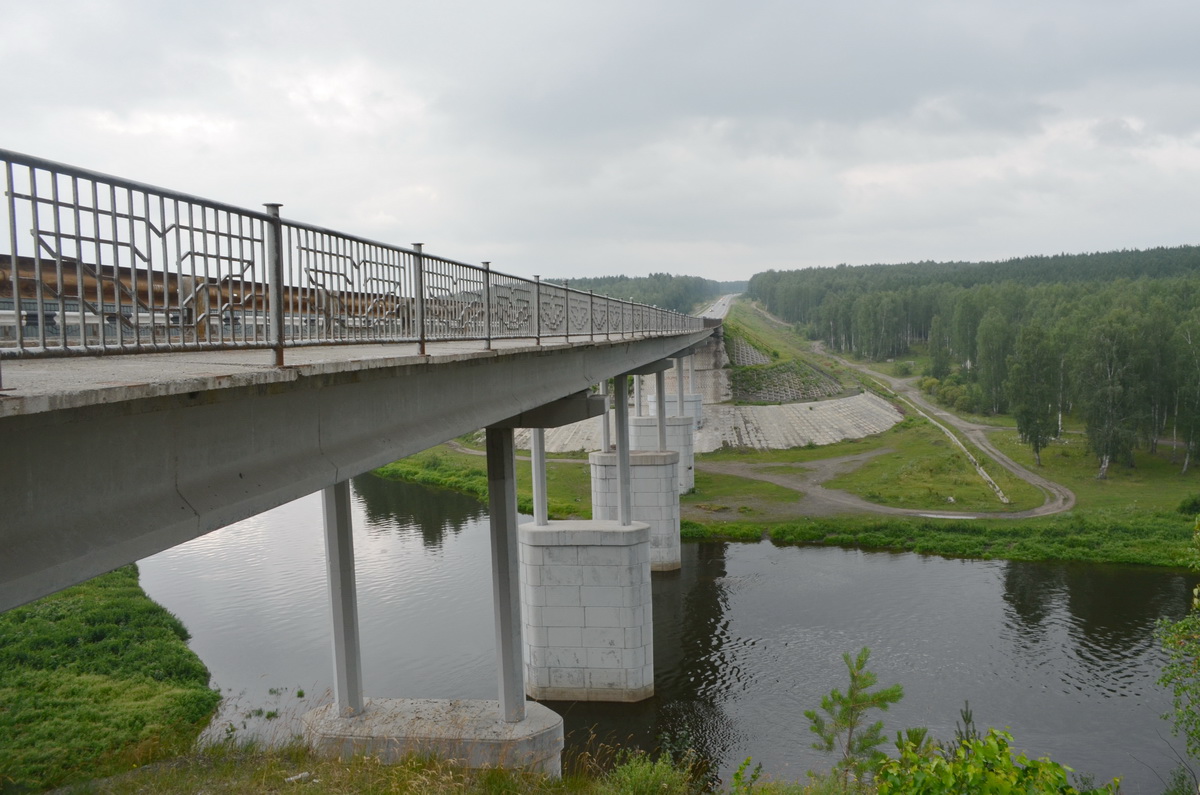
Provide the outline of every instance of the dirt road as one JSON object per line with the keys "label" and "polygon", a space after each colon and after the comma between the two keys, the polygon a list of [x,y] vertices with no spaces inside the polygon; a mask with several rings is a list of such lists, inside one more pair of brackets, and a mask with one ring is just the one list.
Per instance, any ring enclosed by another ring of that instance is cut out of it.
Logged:
{"label": "dirt road", "polygon": [[821,350],[819,342],[813,344],[821,353],[865,374],[935,422],[949,426],[958,432],[974,446],[1014,475],[1040,489],[1047,496],[1043,505],[1027,511],[999,514],[965,514],[938,511],[938,515],[973,517],[984,516],[994,516],[1004,518],[1025,518],[1053,514],[1069,510],[1075,505],[1075,496],[1070,490],[1035,473],[1018,464],[995,447],[986,436],[987,431],[998,429],[996,427],[966,421],[928,401],[914,385],[915,377],[903,378],[892,377]]}

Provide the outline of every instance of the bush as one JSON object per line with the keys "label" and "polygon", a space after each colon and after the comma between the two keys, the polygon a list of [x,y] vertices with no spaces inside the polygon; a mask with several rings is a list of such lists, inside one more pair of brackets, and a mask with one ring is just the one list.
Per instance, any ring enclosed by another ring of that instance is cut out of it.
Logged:
{"label": "bush", "polygon": [[642,753],[633,753],[624,757],[619,763],[604,779],[605,791],[625,795],[688,795],[694,790],[689,772],[676,766],[668,759],[662,758],[654,760]]}
{"label": "bush", "polygon": [[1014,758],[1010,749],[1013,738],[1007,732],[989,729],[985,736],[966,740],[956,746],[951,754],[941,755],[931,752],[929,746],[905,740],[898,741],[899,757],[886,759],[874,772],[878,795],[970,795],[988,793],[1059,793],[1063,795],[1079,795],[1119,792],[1119,778],[1098,789],[1078,790],[1069,783],[1070,769],[1047,758],[1031,760],[1023,753]]}
{"label": "bush", "polygon": [[1195,516],[1200,514],[1200,493],[1186,498],[1181,502],[1177,509],[1179,513],[1189,516]]}

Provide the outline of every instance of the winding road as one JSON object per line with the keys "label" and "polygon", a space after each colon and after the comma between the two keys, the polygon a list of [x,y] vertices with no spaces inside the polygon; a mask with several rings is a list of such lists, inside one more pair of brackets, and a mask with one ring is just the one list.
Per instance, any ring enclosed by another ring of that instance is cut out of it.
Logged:
{"label": "winding road", "polygon": [[896,378],[828,353],[818,341],[813,346],[818,352],[862,373],[875,381],[937,425],[948,426],[958,432],[973,445],[1014,475],[1036,487],[1044,493],[1047,499],[1042,505],[1030,510],[1004,513],[977,512],[931,511],[892,509],[864,502],[865,510],[881,513],[903,513],[927,516],[932,515],[959,518],[1001,518],[1016,519],[1055,514],[1073,509],[1076,496],[1067,488],[1041,476],[1014,461],[993,445],[986,434],[997,427],[967,421],[933,404],[922,395],[913,382],[916,377]]}

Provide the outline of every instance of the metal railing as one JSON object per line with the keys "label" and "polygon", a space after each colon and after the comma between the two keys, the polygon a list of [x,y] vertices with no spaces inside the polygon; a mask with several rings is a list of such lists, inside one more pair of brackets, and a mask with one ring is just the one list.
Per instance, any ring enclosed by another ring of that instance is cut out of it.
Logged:
{"label": "metal railing", "polygon": [[0,228],[0,359],[244,348],[273,348],[279,365],[286,347],[357,343],[417,342],[421,353],[429,341],[520,338],[581,340],[684,333],[704,327],[701,318],[492,271],[489,264],[473,265],[427,254],[419,243],[407,249],[280,218],[278,204],[261,211],[245,209],[0,149],[4,198]]}

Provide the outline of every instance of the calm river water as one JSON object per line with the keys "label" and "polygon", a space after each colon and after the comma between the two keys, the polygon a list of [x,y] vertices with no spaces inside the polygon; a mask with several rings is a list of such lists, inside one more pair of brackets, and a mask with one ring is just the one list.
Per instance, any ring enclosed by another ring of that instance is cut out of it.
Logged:
{"label": "calm river water", "polygon": [[[1018,746],[1102,778],[1123,775],[1126,793],[1159,793],[1183,746],[1160,716],[1169,709],[1169,695],[1154,684],[1163,659],[1152,634],[1156,619],[1184,614],[1193,582],[1187,573],[1134,567],[954,560],[908,554],[750,544],[684,544],[683,571],[654,577],[656,698],[634,705],[551,702],[565,718],[569,746],[589,736],[653,746],[661,733],[683,734],[727,776],[748,755],[773,777],[798,778],[808,769],[827,769],[833,760],[813,750],[803,710],[818,707],[821,695],[847,681],[840,654],[869,645],[881,684],[903,683],[906,697],[883,717],[888,735],[905,726],[927,725],[938,738],[951,738],[959,710],[968,698],[978,726],[1010,727]],[[211,731],[286,737],[297,731],[299,714],[327,698],[332,676],[320,495],[312,495],[140,562],[143,587],[189,626],[193,645],[228,698]],[[480,502],[453,493],[368,477],[354,478],[356,557],[367,696],[496,699],[487,515]]]}

